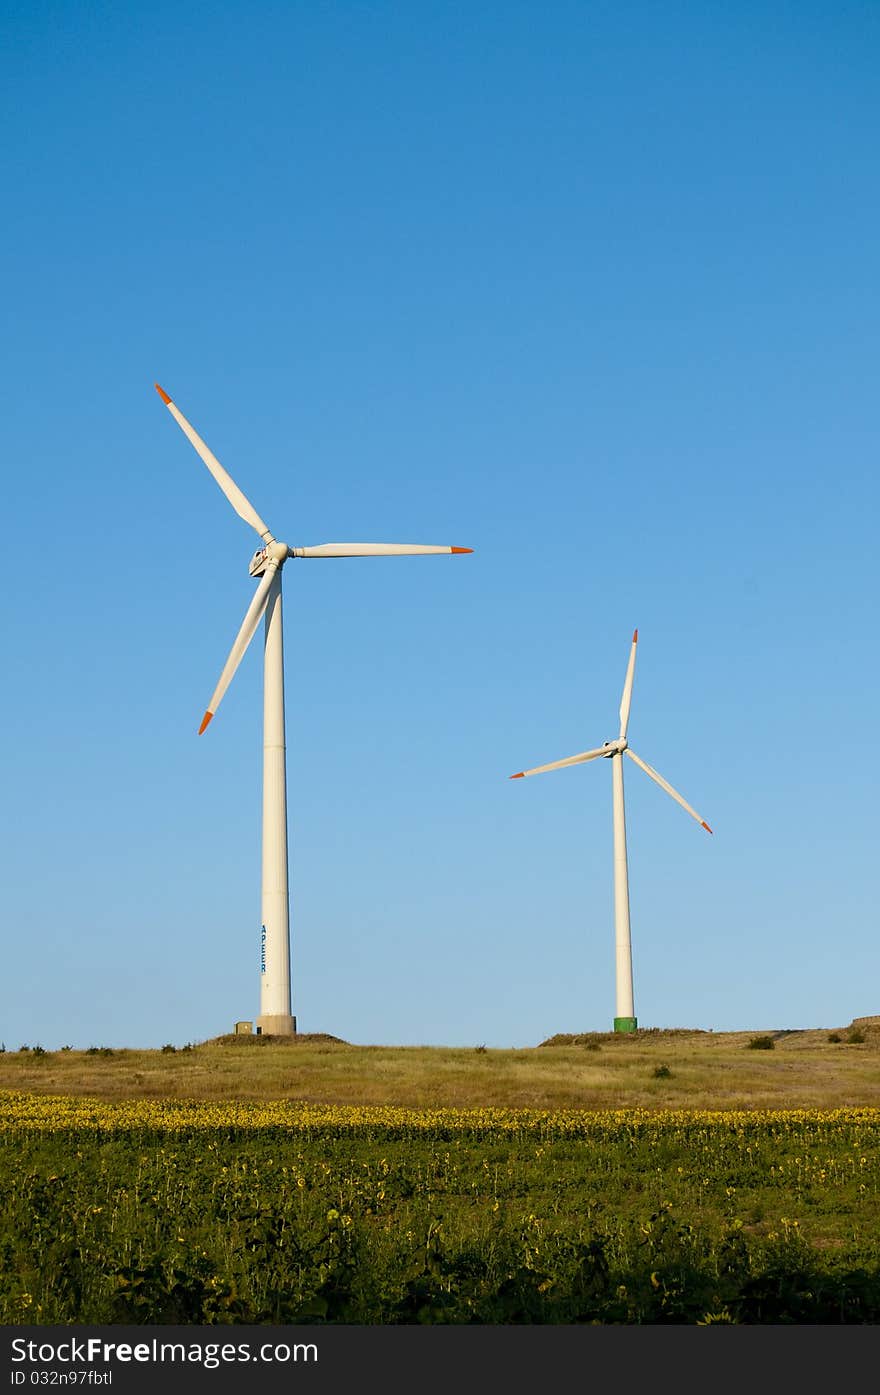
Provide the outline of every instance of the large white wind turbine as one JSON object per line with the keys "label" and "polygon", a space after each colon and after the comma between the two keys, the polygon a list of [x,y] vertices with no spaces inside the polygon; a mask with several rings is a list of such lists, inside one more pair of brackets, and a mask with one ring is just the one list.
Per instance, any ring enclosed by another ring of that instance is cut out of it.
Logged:
{"label": "large white wind turbine", "polygon": [[158,393],[239,516],[254,528],[263,544],[250,560],[249,575],[260,580],[198,730],[203,733],[211,720],[265,614],[264,673],[264,753],[263,758],[261,988],[257,1030],[264,1034],[293,1035],[297,1021],[291,1014],[290,953],[285,734],[281,580],[283,566],[289,558],[329,558],[471,553],[470,548],[376,543],[328,543],[311,547],[291,547],[277,540],[261,517],[167,394],[156,384]]}
{"label": "large white wind turbine", "polygon": [[620,707],[620,726],[618,738],[602,746],[552,763],[516,773],[508,778],[516,779],[590,761],[600,757],[609,758],[612,762],[614,890],[616,974],[616,1014],[614,1020],[614,1032],[636,1032],[637,1020],[634,1014],[633,985],[622,757],[625,753],[653,780],[690,814],[703,828],[712,834],[712,829],[675,789],[655,770],[639,757],[629,746],[626,738],[631,705],[638,634],[636,629],[633,636]]}

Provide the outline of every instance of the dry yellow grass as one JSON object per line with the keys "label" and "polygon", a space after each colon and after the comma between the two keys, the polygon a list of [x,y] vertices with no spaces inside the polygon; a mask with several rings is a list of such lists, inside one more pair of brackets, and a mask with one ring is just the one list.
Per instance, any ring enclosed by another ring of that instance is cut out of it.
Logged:
{"label": "dry yellow grass", "polygon": [[[761,1033],[644,1032],[628,1038],[600,1035],[523,1049],[358,1046],[328,1039],[240,1044],[206,1043],[178,1052],[131,1050],[104,1056],[74,1050],[36,1055],[29,1051],[0,1053],[0,1089],[115,1099],[154,1098],[248,1101],[286,1099],[325,1104],[535,1108],[781,1109],[880,1106],[880,1027],[865,1027],[863,1043],[849,1042],[850,1028],[839,1028],[840,1042],[829,1042],[830,1028],[777,1034],[773,1050],[749,1050],[750,1039]],[[657,1067],[666,1067],[670,1074],[656,1077]]]}

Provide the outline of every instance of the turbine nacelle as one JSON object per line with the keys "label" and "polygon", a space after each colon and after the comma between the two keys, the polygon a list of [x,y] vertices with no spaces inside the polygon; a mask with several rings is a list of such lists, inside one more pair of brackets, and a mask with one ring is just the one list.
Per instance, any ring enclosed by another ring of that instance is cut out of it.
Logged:
{"label": "turbine nacelle", "polygon": [[603,751],[602,753],[605,758],[609,758],[618,753],[621,753],[627,749],[628,744],[625,738],[619,738],[614,740],[603,743]]}
{"label": "turbine nacelle", "polygon": [[263,576],[270,561],[274,561],[279,568],[287,560],[288,556],[294,555],[293,550],[289,548],[287,544],[274,541],[258,551],[253,556],[248,567],[249,575],[253,578]]}

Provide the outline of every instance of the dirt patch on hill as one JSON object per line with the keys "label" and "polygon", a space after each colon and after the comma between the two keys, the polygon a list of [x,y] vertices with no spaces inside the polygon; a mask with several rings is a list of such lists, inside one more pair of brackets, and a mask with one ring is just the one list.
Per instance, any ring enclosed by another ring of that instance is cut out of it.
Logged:
{"label": "dirt patch on hill", "polygon": [[774,1045],[796,1051],[807,1050],[826,1044],[862,1045],[872,1048],[880,1048],[880,1018],[857,1018],[849,1026],[836,1028],[771,1028],[762,1033],[739,1031],[720,1032],[702,1029],[668,1028],[640,1028],[631,1033],[599,1032],[573,1033],[558,1033],[539,1043],[539,1047],[596,1046],[624,1046],[628,1043],[646,1047],[652,1044],[699,1042],[710,1048],[749,1046],[756,1036],[766,1035]]}
{"label": "dirt patch on hill", "polygon": [[268,1047],[293,1047],[310,1044],[332,1044],[350,1046],[349,1042],[330,1034],[322,1033],[297,1033],[292,1035],[250,1034],[233,1034],[219,1035],[199,1044],[205,1046]]}
{"label": "dirt patch on hill", "polygon": [[569,1034],[561,1033],[556,1034],[539,1043],[539,1047],[618,1044],[635,1041],[642,1043],[651,1041],[688,1040],[723,1035],[712,1033],[701,1029],[647,1028],[628,1033],[616,1032],[593,1032]]}

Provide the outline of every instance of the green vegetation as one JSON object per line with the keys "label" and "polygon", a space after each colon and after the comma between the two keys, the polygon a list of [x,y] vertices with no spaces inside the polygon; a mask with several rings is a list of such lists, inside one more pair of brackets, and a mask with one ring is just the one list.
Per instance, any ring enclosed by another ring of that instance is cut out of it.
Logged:
{"label": "green vegetation", "polygon": [[240,1038],[152,1051],[13,1048],[0,1054],[0,1323],[689,1323],[880,1323],[880,1023],[775,1034],[772,1050],[748,1050],[751,1034],[676,1031],[562,1036],[528,1049],[360,1047],[325,1035],[295,1039]]}
{"label": "green vegetation", "polygon": [[715,1115],[633,1112],[579,1117],[576,1136],[566,1135],[564,1117],[535,1117],[501,1128],[486,1111],[470,1118],[432,1112],[390,1119],[342,1109],[264,1124],[230,1105],[226,1125],[181,1108],[177,1127],[160,1105],[123,1106],[82,1104],[77,1116],[45,1099],[49,1127],[25,1122],[12,1109],[0,1136],[0,1323],[25,1323],[531,1323],[877,1323],[880,1319],[877,1234],[880,1217],[880,1114],[874,1111]]}

